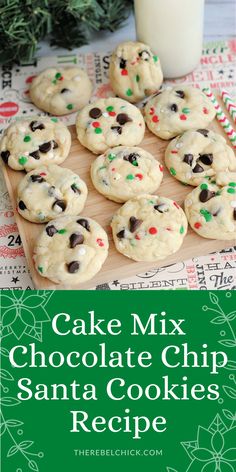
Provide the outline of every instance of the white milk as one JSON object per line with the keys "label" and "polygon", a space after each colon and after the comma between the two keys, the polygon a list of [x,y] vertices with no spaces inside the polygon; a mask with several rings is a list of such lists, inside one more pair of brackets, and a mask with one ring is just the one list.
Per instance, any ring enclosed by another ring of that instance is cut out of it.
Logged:
{"label": "white milk", "polygon": [[149,45],[152,49],[160,58],[161,64],[165,78],[173,78],[185,75],[193,70],[197,65],[201,56],[203,32],[204,0],[134,0],[135,6],[135,12],[137,39]]}

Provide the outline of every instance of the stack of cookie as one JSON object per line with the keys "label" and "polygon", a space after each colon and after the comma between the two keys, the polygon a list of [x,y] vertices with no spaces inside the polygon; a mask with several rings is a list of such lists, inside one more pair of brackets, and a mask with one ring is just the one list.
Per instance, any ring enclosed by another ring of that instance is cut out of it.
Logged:
{"label": "stack of cookie", "polygon": [[[92,94],[92,85],[86,73],[77,67],[62,69],[49,69],[41,73],[33,80],[30,91],[31,100],[41,109],[51,114],[64,115],[79,110],[76,120],[76,129],[79,142],[97,156],[91,167],[91,179],[96,190],[106,198],[122,204],[114,216],[111,223],[114,242],[119,252],[136,261],[158,261],[177,251],[182,244],[187,231],[188,221],[194,230],[205,238],[236,239],[235,181],[236,161],[232,150],[223,138],[206,128],[215,117],[215,109],[207,97],[197,89],[179,86],[160,90],[163,79],[159,58],[153,54],[148,46],[137,42],[127,42],[119,45],[112,55],[110,66],[110,81],[114,92],[118,97],[103,98],[88,104]],[[14,122],[5,132],[0,145],[0,152],[3,161],[15,170],[24,170],[28,173],[23,177],[18,189],[18,211],[27,220],[38,223],[47,223],[36,244],[34,258],[37,272],[57,283],[77,284],[88,280],[100,270],[108,254],[108,238],[103,228],[92,219],[80,215],[85,205],[88,191],[86,185],[79,176],[70,170],[59,166],[70,153],[71,137],[68,129],[56,117],[38,118]],[[139,147],[145,132],[145,121],[151,132],[165,140],[173,139],[166,148],[165,162],[172,176],[183,183],[198,187],[188,195],[185,203],[185,212],[174,200],[152,194],[160,187],[163,176],[163,167],[152,154]],[[143,114],[135,104],[143,100]]]}

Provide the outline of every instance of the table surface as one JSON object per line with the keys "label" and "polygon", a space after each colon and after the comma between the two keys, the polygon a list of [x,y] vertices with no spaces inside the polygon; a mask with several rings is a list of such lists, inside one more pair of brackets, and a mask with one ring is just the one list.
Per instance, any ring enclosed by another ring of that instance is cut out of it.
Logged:
{"label": "table surface", "polygon": [[[231,38],[236,35],[236,0],[206,0],[205,9],[204,32],[204,42]],[[131,40],[135,40],[135,26],[133,13],[131,14],[127,20],[124,26],[112,34],[109,32],[100,32],[92,35],[90,44],[74,50],[76,51],[85,52],[107,50],[107,46],[109,43],[109,49],[113,49],[118,44],[126,39]],[[68,50],[61,48],[54,49],[45,42],[41,42],[39,51],[38,52],[38,57],[44,56],[48,56],[58,54],[68,53]]]}

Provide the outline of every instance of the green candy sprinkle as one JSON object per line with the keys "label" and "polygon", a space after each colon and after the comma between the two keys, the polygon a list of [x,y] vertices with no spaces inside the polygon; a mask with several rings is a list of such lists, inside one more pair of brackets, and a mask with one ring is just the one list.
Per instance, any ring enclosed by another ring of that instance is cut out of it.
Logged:
{"label": "green candy sprinkle", "polygon": [[135,78],[137,83],[138,82],[140,81],[140,76],[138,75],[137,74]]}
{"label": "green candy sprinkle", "polygon": [[202,191],[203,190],[208,189],[208,185],[204,183],[203,184],[202,183],[200,187]]}
{"label": "green candy sprinkle", "polygon": [[216,184],[216,181],[215,180],[211,180],[212,185],[213,184]]}
{"label": "green candy sprinkle", "polygon": [[134,180],[134,176],[132,174],[128,174],[126,177],[126,180]]}
{"label": "green candy sprinkle", "polygon": [[74,105],[72,104],[68,104],[66,108],[69,110],[72,110],[74,107]]}
{"label": "green candy sprinkle", "polygon": [[152,200],[149,200],[148,203],[152,204],[156,203]]}
{"label": "green candy sprinkle", "polygon": [[61,72],[60,74],[59,72],[55,74],[55,79],[60,79],[61,77]]}
{"label": "green candy sprinkle", "polygon": [[43,273],[43,267],[39,266],[38,267],[38,271],[41,273]]}
{"label": "green candy sprinkle", "polygon": [[111,163],[116,157],[116,155],[111,153],[111,154],[108,155],[108,158]]}
{"label": "green candy sprinkle", "polygon": [[130,239],[129,241],[131,245],[132,246],[136,246],[136,244],[134,240],[135,239]]}
{"label": "green candy sprinkle", "polygon": [[57,80],[53,79],[55,80],[52,80],[52,82],[54,85],[57,84]]}
{"label": "green candy sprinkle", "polygon": [[227,192],[230,194],[235,194],[236,192],[236,190],[233,188],[231,187],[227,189]]}
{"label": "green candy sprinkle", "polygon": [[157,55],[154,55],[153,58],[154,62],[157,62],[159,58]]}
{"label": "green candy sprinkle", "polygon": [[121,109],[125,109],[126,107],[126,105],[124,105],[119,108]]}
{"label": "green candy sprinkle", "polygon": [[176,170],[172,167],[171,166],[170,171],[171,175],[176,176]]}
{"label": "green candy sprinkle", "polygon": [[111,112],[115,109],[114,108],[113,106],[108,106],[106,109],[106,111]]}
{"label": "green candy sprinkle", "polygon": [[208,210],[202,209],[201,208],[200,212],[203,217],[204,217],[206,222],[208,222],[212,220],[212,215]]}
{"label": "green candy sprinkle", "polygon": [[128,90],[127,88],[126,95],[128,96],[132,96],[133,94],[132,90],[129,88]]}
{"label": "green candy sprinkle", "polygon": [[221,195],[221,191],[219,189],[216,193],[216,197],[217,196]]}
{"label": "green candy sprinkle", "polygon": [[182,111],[185,115],[186,114],[190,113],[190,109],[188,108],[183,108]]}
{"label": "green candy sprinkle", "polygon": [[52,120],[50,121],[57,123],[58,121],[58,119],[54,117],[50,119]]}
{"label": "green candy sprinkle", "polygon": [[180,228],[180,234],[183,234],[184,232],[184,227],[182,225]]}
{"label": "green candy sprinkle", "polygon": [[102,129],[100,128],[95,128],[95,133],[97,134],[101,134],[102,133]]}
{"label": "green candy sprinkle", "polygon": [[134,166],[138,166],[138,162],[137,161],[133,161],[132,164]]}
{"label": "green candy sprinkle", "polygon": [[26,142],[26,143],[31,141],[31,137],[28,135],[27,134],[24,138],[24,142]]}
{"label": "green candy sprinkle", "polygon": [[236,187],[236,183],[234,182],[230,182],[228,185],[231,187]]}
{"label": "green candy sprinkle", "polygon": [[25,156],[21,156],[18,161],[20,165],[24,165],[28,160]]}
{"label": "green candy sprinkle", "polygon": [[63,229],[56,231],[60,234],[64,234],[68,231],[66,229]]}

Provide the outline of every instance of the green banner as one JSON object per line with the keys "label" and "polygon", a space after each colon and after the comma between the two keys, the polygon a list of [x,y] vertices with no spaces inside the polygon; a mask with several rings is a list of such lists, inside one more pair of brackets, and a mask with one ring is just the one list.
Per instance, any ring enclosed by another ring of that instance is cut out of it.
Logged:
{"label": "green banner", "polygon": [[139,292],[27,291],[2,291],[0,296],[1,306],[1,416],[2,472],[73,472],[88,470],[145,470],[164,472],[236,472],[236,328],[236,292],[178,291]]}

